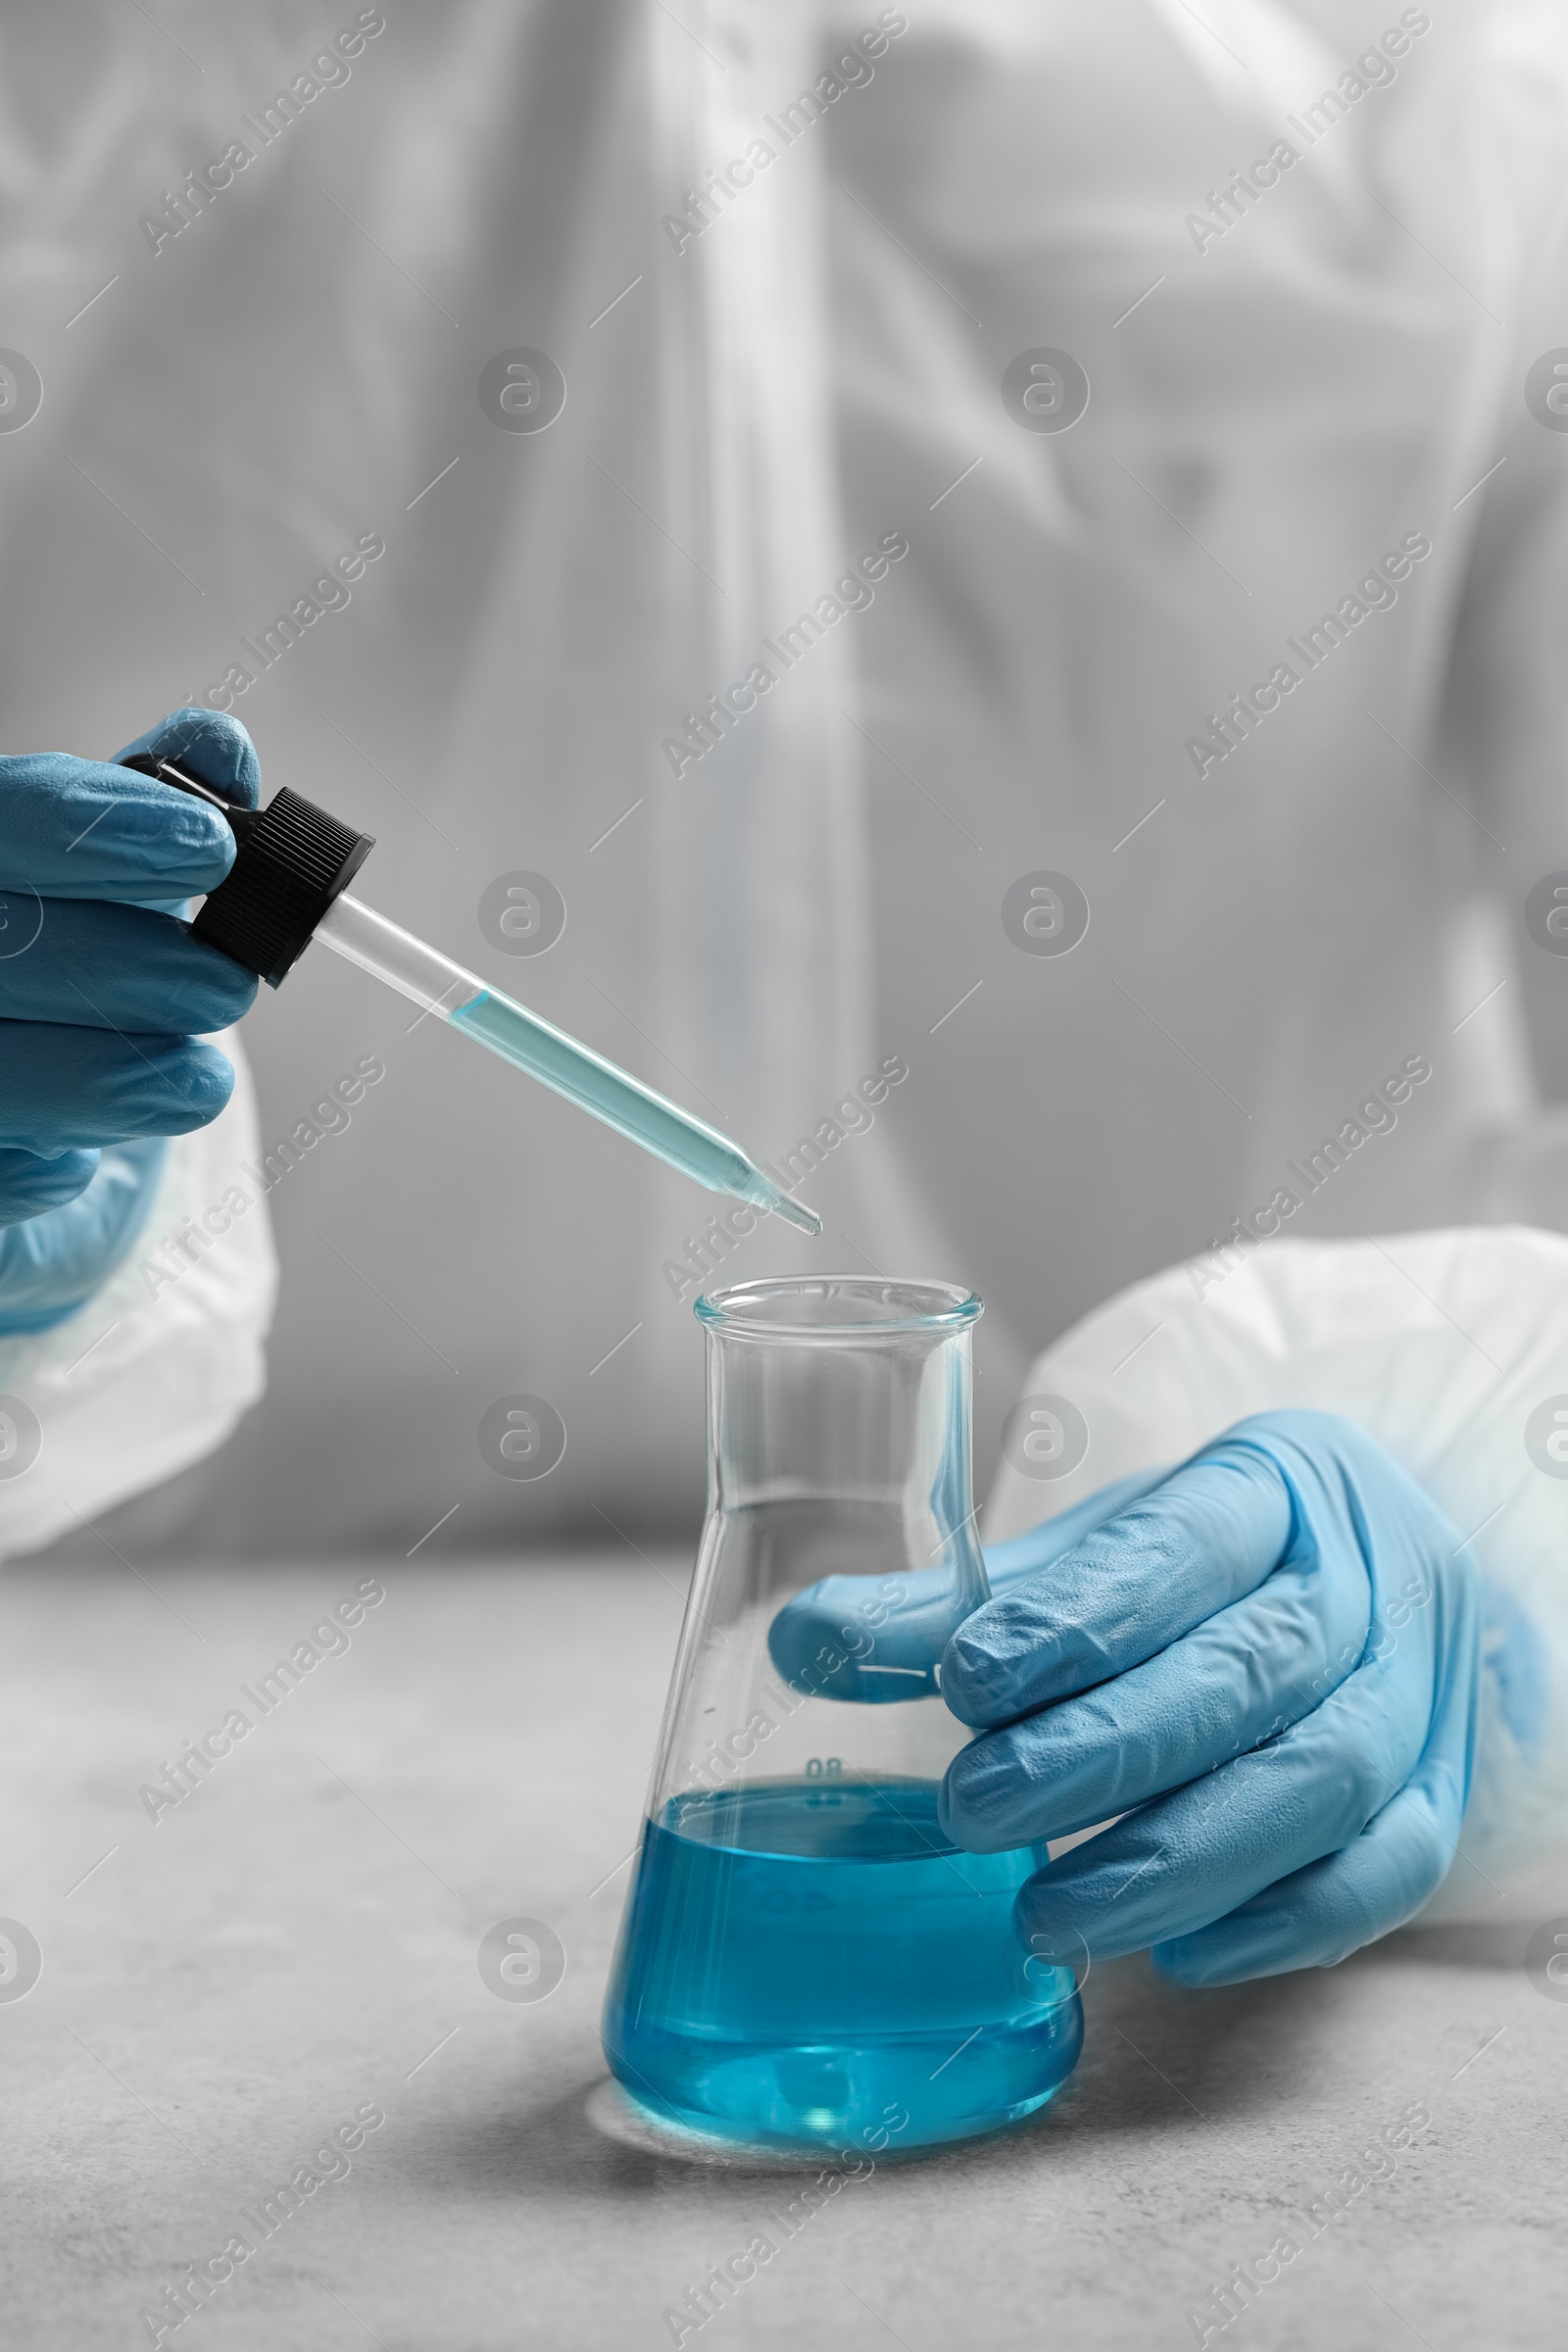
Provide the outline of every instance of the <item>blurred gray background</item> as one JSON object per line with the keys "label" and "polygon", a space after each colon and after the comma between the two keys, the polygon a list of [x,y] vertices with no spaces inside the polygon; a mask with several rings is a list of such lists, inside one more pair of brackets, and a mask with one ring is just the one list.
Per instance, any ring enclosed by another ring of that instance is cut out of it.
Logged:
{"label": "blurred gray background", "polygon": [[[441,8],[104,2],[15,14],[0,39],[1,338],[40,371],[43,408],[1,445],[4,748],[106,754],[180,702],[231,698],[265,768],[379,836],[359,894],[773,1159],[888,1055],[909,1074],[801,1190],[829,1219],[820,1245],[763,1226],[730,1261],[736,1278],[809,1266],[942,1275],[984,1295],[976,1403],[981,1492],[1029,1355],[1114,1289],[1221,1236],[1408,1055],[1430,1059],[1433,1081],[1294,1221],[1307,1235],[1562,1212],[1563,964],[1524,933],[1527,890],[1568,858],[1561,798],[1566,436],[1524,393],[1529,368],[1567,340],[1560,213],[1567,109],[1561,19],[1526,6],[1389,11],[1388,71],[1354,68],[1384,31],[1357,7],[923,4],[903,11],[458,0]],[[638,1542],[694,1526],[703,1478],[701,1337],[663,1270],[717,1203],[317,948],[244,1024],[269,1142],[367,1053],[388,1075],[270,1197],[284,1271],[266,1400],[214,1461],[105,1522],[118,1544],[253,1555],[411,1544],[458,1505],[423,1556],[561,1535]],[[887,534],[909,551],[718,746],[675,774],[664,740]],[[1432,549],[1222,761],[1187,747],[1408,535]],[[537,1485],[497,1478],[476,1444],[483,1413],[515,1390],[548,1396],[567,1425],[565,1459]],[[351,595],[236,697],[228,665],[363,533],[386,542]],[[518,868],[549,876],[568,915],[547,955],[505,957],[479,926],[485,889]],[[1008,888],[1041,870],[1070,876],[1091,913],[1070,955],[1033,954],[1003,926]],[[480,405],[481,370],[517,348],[548,354],[567,390],[548,430],[513,431]],[[1004,392],[1006,370],[1040,350],[1070,355],[1091,395],[1063,429]],[[142,224],[235,136],[255,157],[177,236]],[[1221,202],[1230,175],[1283,140],[1298,151],[1261,194]],[[303,78],[321,84],[266,145],[241,123]],[[721,202],[710,177],[760,140],[775,152]],[[368,34],[345,74],[311,64],[355,20]]]}

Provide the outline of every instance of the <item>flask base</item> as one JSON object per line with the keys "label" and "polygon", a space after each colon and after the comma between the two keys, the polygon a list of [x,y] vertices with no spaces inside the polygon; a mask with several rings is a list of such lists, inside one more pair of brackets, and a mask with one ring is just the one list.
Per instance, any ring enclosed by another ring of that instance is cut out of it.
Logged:
{"label": "flask base", "polygon": [[926,2147],[998,2130],[1042,2106],[1071,2071],[1082,2043],[1082,2011],[1070,1971],[1025,1952],[1012,1924],[1016,1891],[1037,1866],[1031,1850],[961,1854],[942,1833],[935,1781],[821,1775],[678,1796],[648,1826],[604,2015],[606,2059],[632,2098],[691,2128],[738,2140],[808,2151]]}
{"label": "flask base", "polygon": [[1083,2034],[1080,2000],[1075,1993],[1024,2025],[984,2030],[956,2052],[950,2034],[889,2035],[866,2041],[762,2045],[683,2041],[661,2052],[640,2034],[634,2063],[606,2040],[606,2057],[624,2095],[660,2135],[686,2134],[710,2147],[851,2161],[864,2152],[883,2160],[998,2132],[1035,2114],[1054,2097],[1076,2064]]}

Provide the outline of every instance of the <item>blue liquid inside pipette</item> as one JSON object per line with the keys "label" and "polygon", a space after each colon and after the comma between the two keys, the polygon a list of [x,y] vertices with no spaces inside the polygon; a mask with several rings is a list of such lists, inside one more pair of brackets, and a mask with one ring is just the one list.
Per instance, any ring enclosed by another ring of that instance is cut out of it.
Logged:
{"label": "blue liquid inside pipette", "polygon": [[821,1219],[779,1188],[730,1141],[663,1100],[579,1043],[497,992],[485,990],[447,1015],[452,1025],[590,1111],[631,1140],[710,1189],[751,1200],[813,1235],[821,1231]]}
{"label": "blue liquid inside pipette", "polygon": [[[1013,1896],[1039,1864],[1028,1849],[981,1856],[955,1849],[938,1827],[936,1784],[911,1780],[838,1784],[806,1779],[675,1797],[648,1827],[607,2005],[603,2038],[612,2071],[637,2100],[673,2120],[730,2139],[838,2148],[886,2145],[889,2153],[995,2128],[1042,2106],[1071,2072],[1082,2040],[1081,2009],[1070,1972],[1033,1959],[1012,1926]],[[887,2127],[899,2110],[908,2119],[895,2134]]]}

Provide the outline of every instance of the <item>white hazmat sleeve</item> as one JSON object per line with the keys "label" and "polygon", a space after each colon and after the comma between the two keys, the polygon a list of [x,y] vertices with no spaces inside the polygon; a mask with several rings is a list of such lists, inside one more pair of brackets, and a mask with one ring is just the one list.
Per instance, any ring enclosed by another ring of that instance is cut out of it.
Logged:
{"label": "white hazmat sleeve", "polygon": [[1004,1437],[1004,1457],[984,1517],[988,1544],[1019,1534],[1125,1474],[1181,1460],[1248,1414],[1292,1406],[1337,1411],[1371,1431],[1448,1514],[1481,1572],[1485,1610],[1481,1742],[1459,1857],[1424,1917],[1527,1916],[1531,1877],[1551,1871],[1568,1848],[1568,1239],[1523,1227],[1430,1232],[1350,1242],[1269,1240],[1246,1255],[1191,1261],[1128,1289],[1087,1317],[1034,1362]]}
{"label": "white hazmat sleeve", "polygon": [[258,1159],[255,1095],[243,1056],[231,1032],[216,1040],[235,1067],[235,1086],[227,1106],[207,1128],[171,1141],[157,1194],[136,1244],[101,1290],[76,1312],[42,1334],[0,1337],[0,1409],[6,1442],[0,1448],[0,1559],[28,1552],[193,1464],[220,1445],[265,1388],[264,1344],[272,1313],[278,1271],[261,1184],[245,1167]]}

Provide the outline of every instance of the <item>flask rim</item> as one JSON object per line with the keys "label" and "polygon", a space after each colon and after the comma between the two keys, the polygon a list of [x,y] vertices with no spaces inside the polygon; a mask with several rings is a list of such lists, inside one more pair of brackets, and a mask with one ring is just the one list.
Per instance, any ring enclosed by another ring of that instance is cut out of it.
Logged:
{"label": "flask rim", "polygon": [[928,1278],[893,1279],[847,1274],[814,1274],[809,1276],[762,1278],[702,1294],[694,1300],[693,1312],[709,1331],[718,1335],[807,1341],[824,1338],[854,1339],[863,1342],[897,1334],[955,1332],[971,1327],[984,1311],[981,1298],[961,1286]]}

